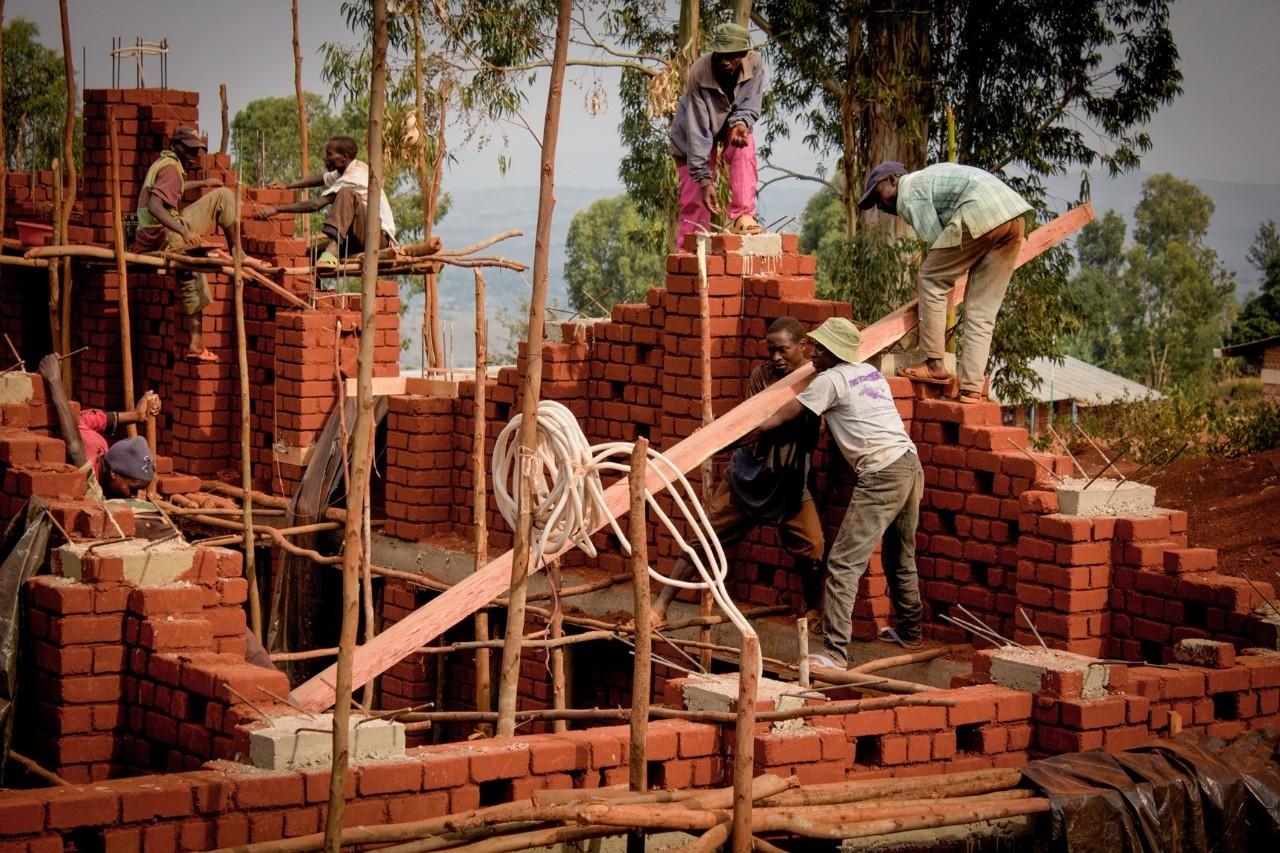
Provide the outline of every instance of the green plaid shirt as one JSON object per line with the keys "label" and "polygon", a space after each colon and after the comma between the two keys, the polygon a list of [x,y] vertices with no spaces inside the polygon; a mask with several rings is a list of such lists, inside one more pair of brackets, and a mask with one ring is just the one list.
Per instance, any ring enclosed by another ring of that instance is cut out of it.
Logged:
{"label": "green plaid shirt", "polygon": [[992,174],[973,167],[949,163],[940,163],[899,177],[897,211],[930,248],[946,248],[960,246],[964,230],[971,238],[980,236],[1000,225],[1033,209],[1024,199]]}

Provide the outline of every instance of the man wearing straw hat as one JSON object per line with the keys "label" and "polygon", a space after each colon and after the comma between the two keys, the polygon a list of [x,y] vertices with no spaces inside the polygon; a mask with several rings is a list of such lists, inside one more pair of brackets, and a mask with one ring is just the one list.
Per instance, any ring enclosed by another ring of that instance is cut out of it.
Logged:
{"label": "man wearing straw hat", "polygon": [[669,134],[671,153],[676,161],[680,183],[679,235],[682,246],[686,235],[710,228],[712,214],[721,212],[716,190],[717,161],[721,158],[727,168],[730,197],[727,213],[731,230],[744,235],[762,231],[755,219],[758,176],[753,128],[761,113],[765,80],[763,60],[750,42],[747,28],[727,22],[715,28],[707,51],[689,67],[686,89],[679,102]]}
{"label": "man wearing straw hat", "polygon": [[772,430],[807,412],[822,416],[837,446],[855,473],[856,482],[846,513],[828,556],[823,619],[824,640],[822,653],[809,656],[819,666],[846,668],[853,612],[859,583],[878,544],[883,540],[882,560],[896,619],[896,627],[882,630],[879,637],[914,649],[920,646],[922,611],[915,560],[915,540],[924,475],[916,450],[905,428],[885,377],[858,357],[859,331],[849,319],[831,317],[807,336],[813,347],[813,362],[817,375],[799,395],[785,404],[758,428],[762,431]]}

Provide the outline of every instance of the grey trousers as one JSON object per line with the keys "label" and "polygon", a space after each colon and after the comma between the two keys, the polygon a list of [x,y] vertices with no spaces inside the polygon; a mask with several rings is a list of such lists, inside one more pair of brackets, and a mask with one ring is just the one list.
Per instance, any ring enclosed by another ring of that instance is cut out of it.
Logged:
{"label": "grey trousers", "polygon": [[897,622],[897,632],[905,639],[919,638],[921,631],[922,609],[915,560],[916,536],[923,485],[923,472],[918,456],[910,451],[881,471],[859,477],[847,511],[828,557],[825,600],[823,609],[824,651],[842,666],[847,666],[847,649],[858,586],[878,543],[883,539],[882,561]]}

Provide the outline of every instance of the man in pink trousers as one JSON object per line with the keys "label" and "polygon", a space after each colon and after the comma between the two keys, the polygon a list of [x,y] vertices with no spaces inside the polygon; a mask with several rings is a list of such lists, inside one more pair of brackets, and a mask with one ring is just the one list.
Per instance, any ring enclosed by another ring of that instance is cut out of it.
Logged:
{"label": "man in pink trousers", "polygon": [[715,27],[708,50],[689,67],[688,82],[669,132],[672,156],[676,159],[680,183],[679,235],[682,245],[686,235],[710,228],[712,213],[720,213],[715,178],[720,158],[727,168],[730,198],[727,214],[731,231],[742,234],[759,233],[761,229],[755,218],[758,179],[753,128],[761,113],[765,80],[763,59],[751,46],[746,28],[728,22]]}

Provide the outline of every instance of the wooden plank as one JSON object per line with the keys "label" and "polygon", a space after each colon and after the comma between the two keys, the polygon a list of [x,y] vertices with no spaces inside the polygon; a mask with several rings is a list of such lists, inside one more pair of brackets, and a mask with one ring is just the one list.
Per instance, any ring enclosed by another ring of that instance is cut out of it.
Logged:
{"label": "wooden plank", "polygon": [[[353,663],[353,687],[384,672],[416,648],[429,642],[507,590],[513,553],[509,550],[357,649]],[[805,387],[813,373],[812,366],[807,364],[663,452],[680,470],[688,472],[715,453],[750,432]],[[1087,204],[1070,211],[1031,233],[1017,262],[1020,266],[1066,238],[1093,219],[1092,207]],[[862,330],[859,358],[867,358],[894,343],[916,325],[915,301]],[[292,691],[293,700],[310,711],[320,711],[330,706],[334,700],[335,666],[331,666]],[[605,502],[611,514],[619,517],[629,505],[629,483],[624,480],[613,484],[604,493]],[[662,486],[652,465],[645,480],[649,489],[656,490]],[[961,298],[964,284],[959,282],[952,297],[956,302]],[[562,552],[545,554],[544,564]]]}

